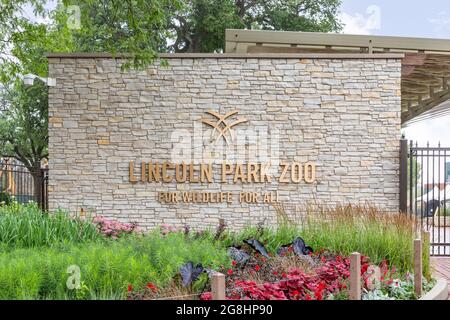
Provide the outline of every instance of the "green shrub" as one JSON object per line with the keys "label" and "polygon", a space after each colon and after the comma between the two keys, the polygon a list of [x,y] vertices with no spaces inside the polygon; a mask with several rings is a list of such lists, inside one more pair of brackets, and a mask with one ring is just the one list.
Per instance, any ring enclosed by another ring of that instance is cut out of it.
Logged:
{"label": "green shrub", "polygon": [[71,265],[80,266],[81,280],[85,287],[85,292],[81,296],[86,299],[100,299],[125,298],[129,284],[136,288],[143,288],[147,282],[152,282],[162,288],[170,284],[171,280],[178,272],[180,266],[190,260],[217,269],[220,265],[229,263],[225,249],[206,240],[193,240],[185,241],[182,234],[172,234],[162,237],[156,232],[152,232],[146,237],[127,237],[116,241],[91,243],[37,249],[33,248],[19,249],[0,255],[0,299],[77,299],[76,291],[67,289],[66,283],[69,276],[66,269]]}
{"label": "green shrub", "polygon": [[[413,253],[414,225],[415,221],[405,215],[381,212],[373,208],[347,206],[329,210],[322,210],[318,208],[309,211],[298,225],[293,221],[286,221],[277,228],[266,228],[262,229],[254,227],[245,228],[241,233],[227,233],[223,245],[242,244],[242,239],[255,238],[264,244],[267,250],[273,254],[279,246],[289,243],[298,236],[302,237],[309,246],[313,247],[315,251],[324,250],[347,256],[353,252],[358,252],[369,257],[372,262],[377,264],[386,259],[391,266],[395,266],[400,273],[413,272],[412,257]],[[424,253],[424,274],[429,275],[430,271],[428,255]]]}
{"label": "green shrub", "polygon": [[[328,211],[324,210],[308,213],[308,217],[301,227],[301,234],[307,243],[317,250],[323,249],[346,255],[356,251],[369,257],[372,262],[378,264],[383,260],[387,260],[391,266],[395,266],[401,274],[413,271],[413,253],[414,225],[415,221],[406,215],[402,215],[398,213],[391,213],[381,212],[373,208],[347,206]],[[429,266],[425,266],[425,273],[428,273]]]}
{"label": "green shrub", "polygon": [[12,201],[11,196],[10,194],[4,192],[0,192],[0,206],[9,205],[10,205]]}
{"label": "green shrub", "polygon": [[21,248],[45,246],[50,246],[62,243],[76,243],[104,239],[97,230],[96,226],[92,224],[90,218],[83,220],[76,217],[71,217],[66,213],[59,211],[51,214],[42,212],[35,204],[22,205],[15,203],[15,204],[0,207],[0,243],[3,248]]}

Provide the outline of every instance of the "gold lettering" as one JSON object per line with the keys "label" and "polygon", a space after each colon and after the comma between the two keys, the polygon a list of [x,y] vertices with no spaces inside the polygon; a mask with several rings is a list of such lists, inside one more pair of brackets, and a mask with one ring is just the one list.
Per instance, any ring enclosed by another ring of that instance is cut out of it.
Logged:
{"label": "gold lettering", "polygon": [[[175,167],[175,174],[176,180],[178,183],[182,183],[186,182],[187,176],[187,167],[185,163],[183,161],[181,164],[177,164]],[[181,170],[181,174],[180,172]]]}
{"label": "gold lettering", "polygon": [[304,165],[305,171],[304,176],[305,182],[310,184],[315,182],[316,178],[316,165],[313,163],[307,163]]}
{"label": "gold lettering", "polygon": [[270,170],[271,163],[266,163],[266,164],[262,164],[260,165],[261,169],[260,170],[261,172],[260,176],[261,174],[260,182],[266,182],[267,179],[267,182],[272,182],[272,178],[268,171]]}
{"label": "gold lettering", "polygon": [[206,182],[206,180],[210,183],[214,182],[213,181],[212,174],[212,165],[211,163],[207,164],[203,164],[202,162],[201,167],[201,181],[202,183]]}
{"label": "gold lettering", "polygon": [[198,177],[195,177],[194,172],[195,172],[194,163],[190,163],[189,168],[189,176],[190,174],[189,181],[192,183],[198,183],[199,181]]}
{"label": "gold lettering", "polygon": [[222,183],[226,183],[227,181],[227,175],[229,175],[233,173],[233,169],[231,165],[226,163],[222,163]]}
{"label": "gold lettering", "polygon": [[246,177],[244,173],[243,172],[243,165],[241,164],[236,164],[235,169],[234,180],[233,178],[234,183],[237,183],[239,179],[243,183],[247,182],[246,181]]}
{"label": "gold lettering", "polygon": [[171,182],[173,178],[173,177],[167,174],[167,170],[173,168],[174,166],[174,165],[168,162],[164,162],[162,165],[162,177],[164,182]]}
{"label": "gold lettering", "polygon": [[259,179],[258,174],[259,168],[258,164],[252,163],[248,163],[247,166],[247,182],[251,183],[252,182],[259,182]]}
{"label": "gold lettering", "polygon": [[280,166],[282,169],[282,171],[279,180],[280,183],[288,183],[289,181],[290,180],[286,177],[287,175],[288,168],[288,164],[282,162],[281,161]]}
{"label": "gold lettering", "polygon": [[300,183],[302,179],[302,166],[300,163],[296,162],[293,162],[291,168],[291,178],[294,183]]}
{"label": "gold lettering", "polygon": [[158,182],[161,180],[160,169],[160,167],[158,163],[155,163],[153,166],[152,162],[149,162],[148,165],[149,174],[148,177],[148,181],[151,182],[153,181]]}
{"label": "gold lettering", "polygon": [[134,161],[130,161],[129,168],[129,178],[131,183],[136,183],[137,181],[136,177],[134,175]]}
{"label": "gold lettering", "polygon": [[190,202],[191,194],[190,192],[183,192],[182,194],[182,198],[183,202]]}
{"label": "gold lettering", "polygon": [[146,166],[145,162],[141,162],[141,181],[144,182],[146,181]]}

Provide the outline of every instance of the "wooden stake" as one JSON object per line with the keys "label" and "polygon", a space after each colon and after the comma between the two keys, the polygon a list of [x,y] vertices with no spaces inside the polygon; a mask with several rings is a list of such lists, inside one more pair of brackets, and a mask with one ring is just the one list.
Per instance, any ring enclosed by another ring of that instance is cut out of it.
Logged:
{"label": "wooden stake", "polygon": [[225,300],[225,275],[220,273],[216,273],[211,276],[211,279],[212,300]]}
{"label": "wooden stake", "polygon": [[415,239],[413,243],[414,253],[414,287],[415,293],[419,298],[422,294],[422,271],[423,273],[422,266],[422,241],[419,239]]}
{"label": "wooden stake", "polygon": [[352,300],[361,300],[361,254],[356,252],[351,254],[350,259],[350,282],[349,299]]}
{"label": "wooden stake", "polygon": [[430,231],[424,230],[423,230],[421,234],[422,243],[422,247],[423,253],[425,253],[428,257],[430,254]]}

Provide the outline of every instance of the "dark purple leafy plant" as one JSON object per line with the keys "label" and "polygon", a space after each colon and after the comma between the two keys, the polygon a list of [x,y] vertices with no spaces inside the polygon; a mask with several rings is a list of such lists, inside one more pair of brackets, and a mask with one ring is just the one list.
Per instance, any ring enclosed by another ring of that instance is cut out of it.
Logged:
{"label": "dark purple leafy plant", "polygon": [[183,286],[186,287],[190,285],[195,281],[197,280],[200,275],[204,270],[202,264],[198,264],[194,266],[193,262],[190,261],[180,267],[180,272],[182,279]]}
{"label": "dark purple leafy plant", "polygon": [[270,257],[266,249],[265,248],[258,240],[254,239],[246,239],[248,240],[244,240],[244,243],[248,244],[248,245],[263,256],[267,258],[271,258]]}

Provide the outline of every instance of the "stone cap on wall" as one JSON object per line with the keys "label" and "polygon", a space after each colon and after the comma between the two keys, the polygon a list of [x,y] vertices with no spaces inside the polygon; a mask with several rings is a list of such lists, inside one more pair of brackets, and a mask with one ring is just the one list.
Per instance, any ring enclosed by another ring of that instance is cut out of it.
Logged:
{"label": "stone cap on wall", "polygon": [[[228,59],[232,58],[239,59],[245,58],[252,59],[321,59],[403,59],[405,55],[402,53],[377,53],[373,54],[361,53],[226,53],[222,54],[214,53],[163,53],[158,56],[165,59],[193,59],[197,58],[202,59]],[[67,58],[71,59],[84,58],[114,58],[121,59],[130,57],[130,54],[121,54],[113,55],[110,53],[48,53],[46,58]]]}

